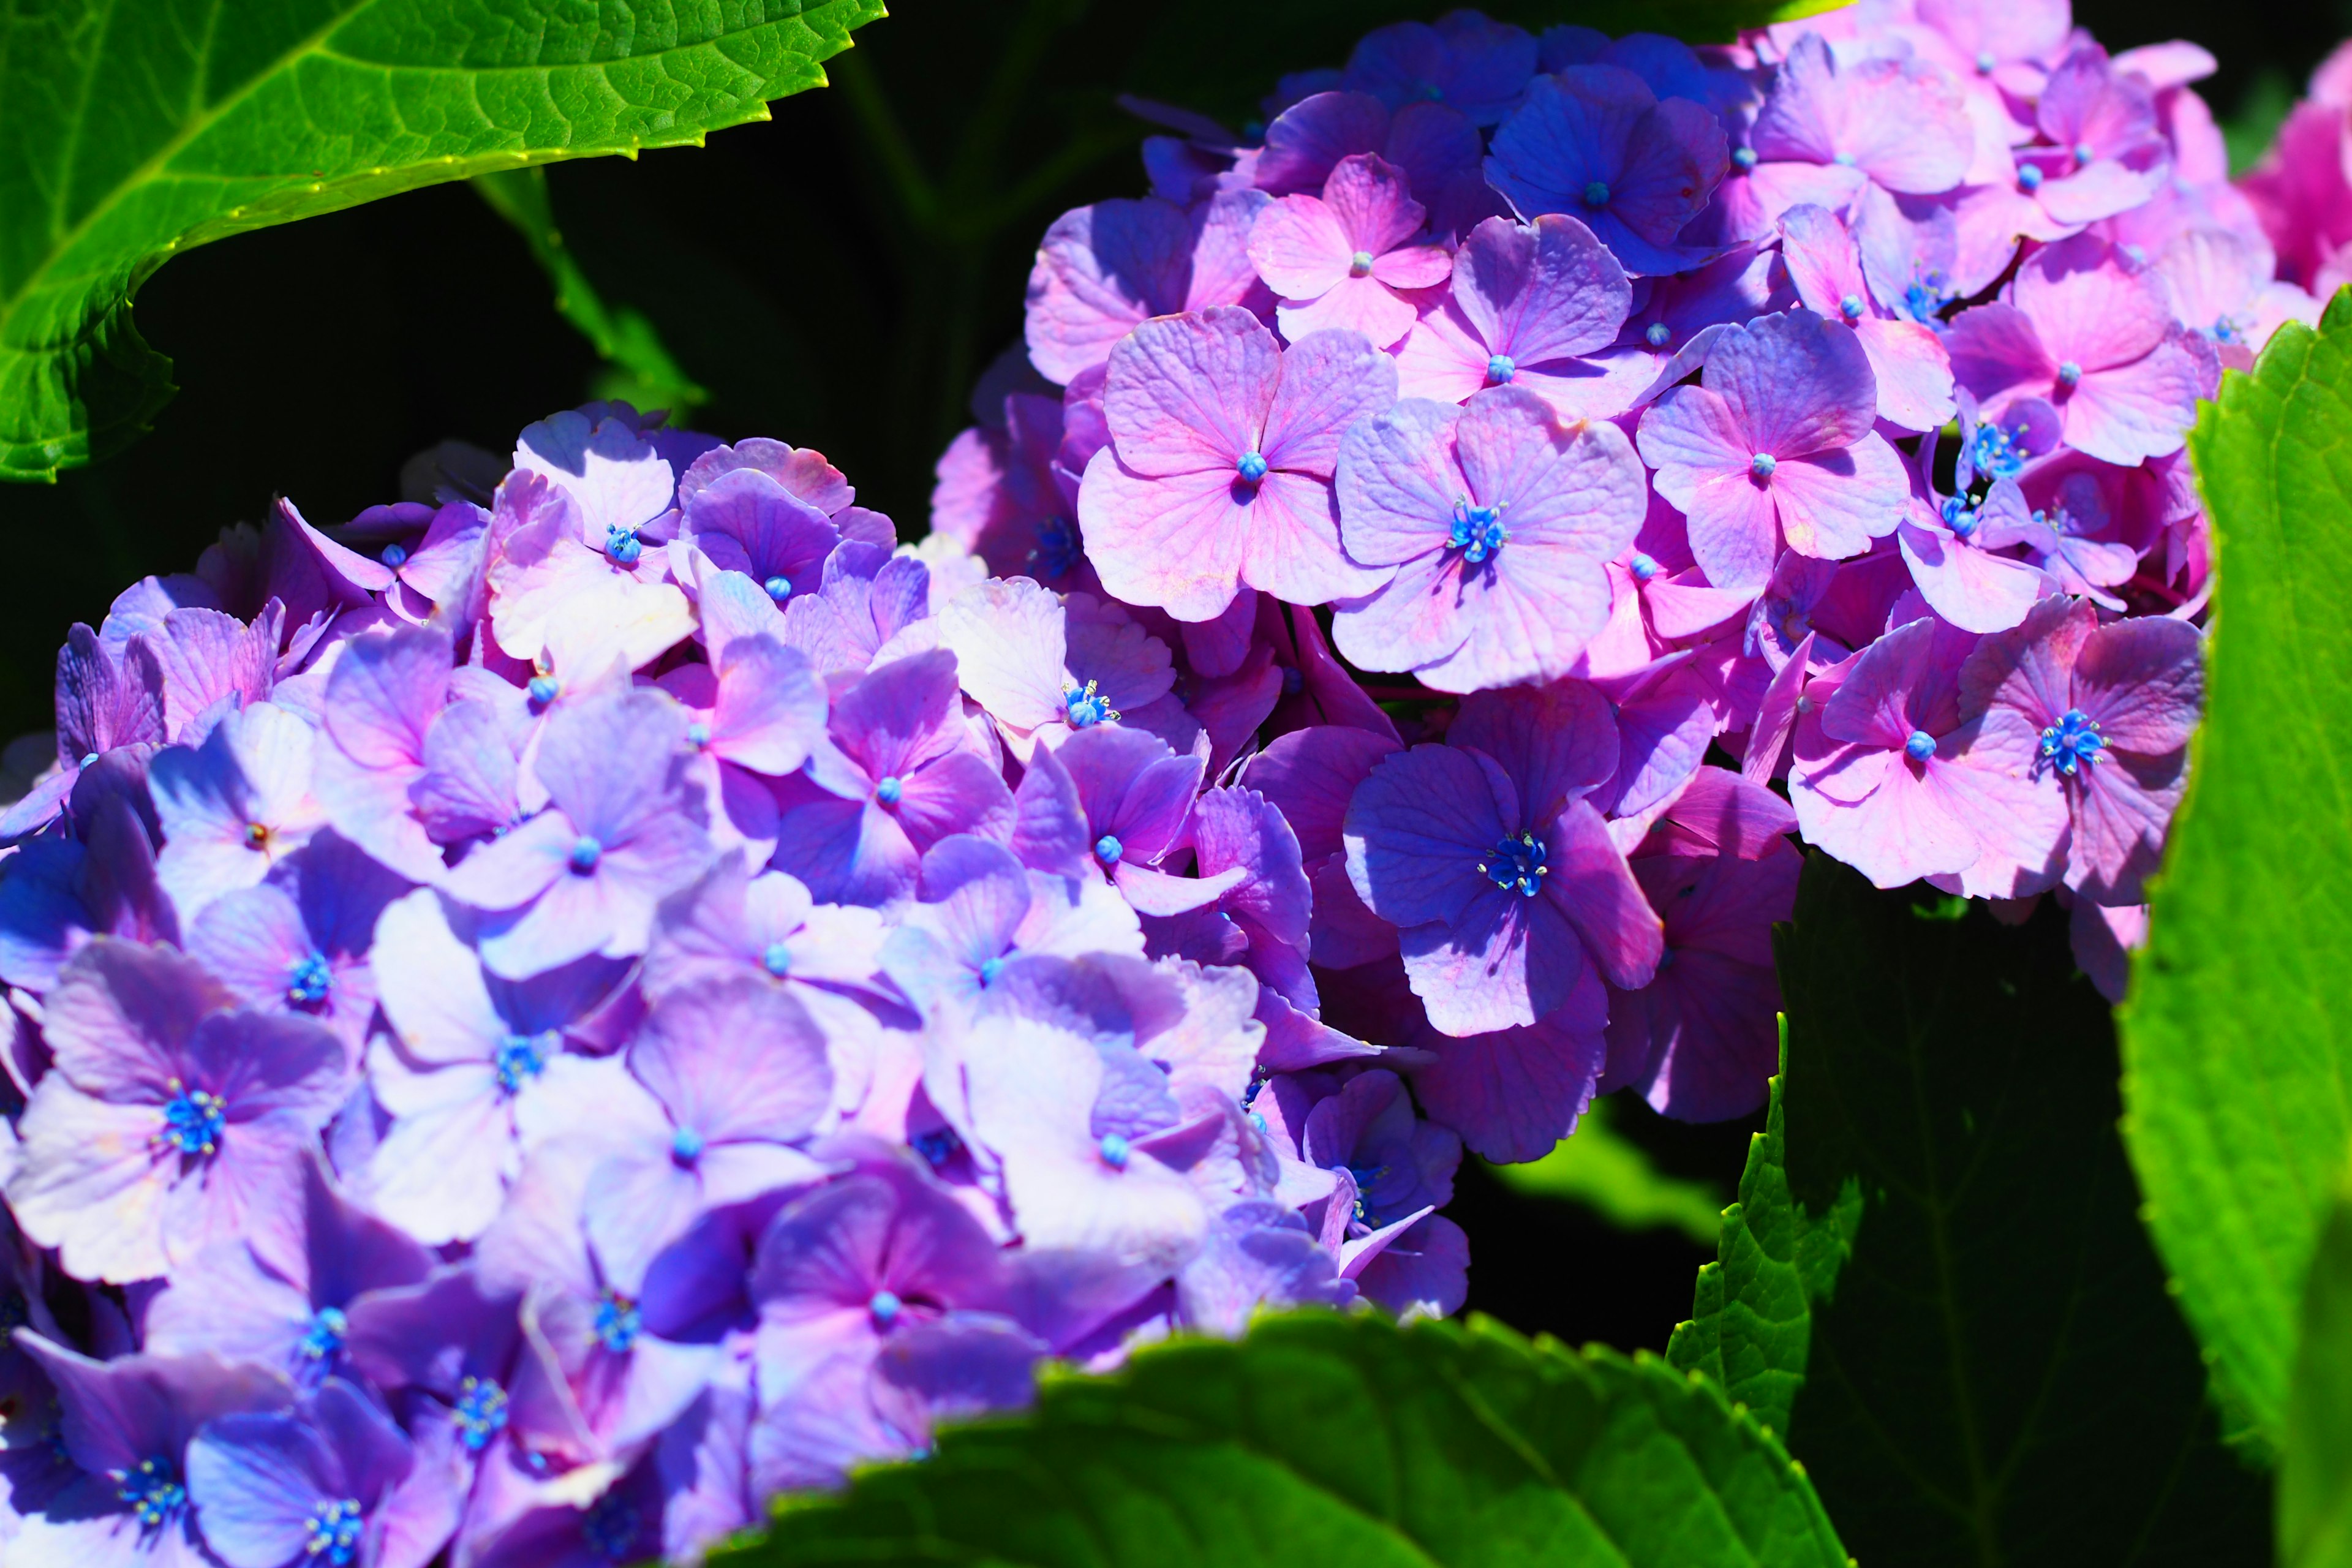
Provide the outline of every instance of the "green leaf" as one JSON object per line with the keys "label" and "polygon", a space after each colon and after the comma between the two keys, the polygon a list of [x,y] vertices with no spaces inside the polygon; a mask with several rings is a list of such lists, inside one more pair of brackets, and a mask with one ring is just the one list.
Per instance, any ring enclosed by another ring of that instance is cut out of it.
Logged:
{"label": "green leaf", "polygon": [[2246,174],[2269,151],[2295,100],[2295,90],[2286,73],[2275,67],[2266,67],[2258,73],[2241,94],[2235,112],[2221,124],[2231,176]]}
{"label": "green leaf", "polygon": [[699,142],[709,131],[766,117],[766,101],[824,82],[820,62],[847,47],[851,29],[883,14],[881,0],[682,0],[663,6],[551,5],[530,0],[55,0],[0,9],[0,478],[45,479],[129,443],[172,395],[169,363],[138,336],[129,309],[139,285],[174,253],[228,235],[353,205],[421,185],[560,159]]}
{"label": "green leaf", "polygon": [[1593,1210],[1611,1224],[1625,1230],[1675,1227],[1701,1245],[1716,1242],[1721,1225],[1722,1195],[1712,1184],[1668,1176],[1657,1169],[1644,1150],[1614,1127],[1614,1100],[1599,1097],[1591,1103],[1571,1136],[1559,1142],[1551,1152],[1531,1163],[1491,1166],[1497,1179],[1521,1193],[1575,1203]]}
{"label": "green leaf", "polygon": [[683,416],[709,402],[709,394],[678,365],[646,317],[625,306],[608,308],[583,272],[556,225],[544,168],[535,167],[478,176],[471,183],[485,203],[519,232],[555,288],[554,308],[590,342],[605,365],[591,393],[597,398],[626,400],[642,410],[668,410]]}
{"label": "green leaf", "polygon": [[2279,1474],[2278,1511],[2279,1562],[2287,1568],[2345,1568],[2352,1563],[2352,1204],[2339,1200],[2333,1209],[2311,1266],[2301,1314],[2301,1330],[2287,1417],[2286,1442]]}
{"label": "green leaf", "polygon": [[1767,1128],[1752,1137],[1737,1203],[1723,1211],[1718,1260],[1700,1268],[1691,1320],[1675,1327],[1666,1352],[1670,1364],[1708,1375],[1770,1430],[1789,1430],[1790,1408],[1804,1381],[1811,1340],[1811,1303],[1831,1299],[1838,1274],[1852,1253],[1863,1207],[1858,1180],[1848,1179],[1824,1214],[1811,1215],[1792,1198],[1785,1169],[1783,1090],[1787,1071],[1787,1022],[1782,1018],[1781,1073],[1770,1080]]}
{"label": "green leaf", "polygon": [[1792,924],[1777,934],[1789,1037],[1782,1098],[1789,1194],[1808,1214],[1828,1214],[1858,1187],[1863,1215],[1832,1300],[1813,1302],[1805,1380],[1787,1433],[1859,1560],[1915,1565],[2253,1564],[2268,1552],[2265,1489],[2220,1441],[2195,1346],[2170,1300],[2144,1228],[2117,1131],[2116,1059],[2108,1009],[2071,960],[2064,912],[2048,901],[2022,927],[2003,926],[1980,905],[1951,921],[1817,854],[1808,858]]}
{"label": "green leaf", "polygon": [[2208,654],[2207,712],[2192,745],[2188,794],[2174,823],[2167,867],[2154,889],[2150,943],[2139,957],[2125,1010],[2126,1140],[2147,1204],[2146,1219],[2207,1357],[2232,1432],[2269,1454],[2282,1442],[2303,1281],[2352,1138],[2352,731],[2342,721],[2352,707],[2352,297],[2338,293],[2316,333],[2297,324],[2280,331],[2250,375],[2227,374],[2218,402],[2204,406],[2189,444],[2222,562]]}
{"label": "green leaf", "polygon": [[1429,1568],[1433,1564],[1614,1564],[1621,1568],[1845,1568],[1847,1559],[1801,1468],[1712,1386],[1644,1357],[1528,1342],[1486,1320],[1398,1328],[1380,1317],[1311,1313],[1264,1320],[1242,1344],[1185,1340],[1141,1352],[1118,1377],[1049,1381],[1031,1418],[948,1432],[926,1463],[865,1472],[845,1496],[801,1499],[782,1508],[767,1540],[712,1558],[713,1568],[981,1563],[1097,1568]]}

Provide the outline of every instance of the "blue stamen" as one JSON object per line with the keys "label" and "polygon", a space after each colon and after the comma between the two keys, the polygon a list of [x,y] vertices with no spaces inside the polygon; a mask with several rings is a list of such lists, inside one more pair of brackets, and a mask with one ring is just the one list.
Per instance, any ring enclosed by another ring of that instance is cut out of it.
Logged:
{"label": "blue stamen", "polygon": [[1864,302],[1859,295],[1849,293],[1841,298],[1838,308],[1841,315],[1849,323],[1859,321],[1864,313]]}
{"label": "blue stamen", "polygon": [[982,961],[978,967],[977,973],[980,983],[983,987],[992,984],[1001,974],[1006,961],[1001,956],[993,956]]}
{"label": "blue stamen", "polygon": [[542,673],[534,676],[527,684],[527,695],[532,704],[543,707],[552,702],[561,691],[560,682],[551,675]]}
{"label": "blue stamen", "polygon": [[1243,454],[1236,463],[1236,472],[1243,482],[1255,485],[1262,480],[1269,470],[1268,462],[1259,451],[1253,449]]}
{"label": "blue stamen", "polygon": [[2078,384],[2084,373],[2078,362],[2068,360],[2061,363],[2057,368],[2056,381],[2061,387],[2071,388]]}
{"label": "blue stamen", "polygon": [[769,943],[761,956],[761,965],[772,977],[782,979],[789,973],[792,963],[791,952],[787,945],[782,942]]}
{"label": "blue stamen", "polygon": [[2042,730],[2033,774],[2038,777],[2044,766],[2073,779],[2085,763],[2095,765],[2104,760],[2106,746],[2098,722],[2078,709],[2068,709],[2056,723]]}
{"label": "blue stamen", "polygon": [[329,1563],[333,1568],[347,1568],[356,1555],[364,1530],[361,1503],[355,1499],[317,1503],[308,1524],[309,1536],[303,1550],[310,1558]]}
{"label": "blue stamen", "polygon": [[600,862],[604,848],[600,841],[593,836],[582,835],[569,851],[567,858],[570,868],[574,873],[584,875],[593,872]]}
{"label": "blue stamen", "polygon": [[118,1500],[130,1506],[131,1511],[142,1529],[153,1530],[173,1521],[187,1504],[187,1493],[171,1459],[152,1457],[131,1469],[115,1474]]}
{"label": "blue stamen", "polygon": [[604,551],[614,563],[625,567],[635,565],[642,554],[643,546],[635,528],[610,523]]}
{"label": "blue stamen", "polygon": [[2044,174],[2040,166],[2031,163],[2020,165],[2018,172],[2018,184],[2023,192],[2030,194],[2037,190],[2043,182]]}
{"label": "blue stamen", "polygon": [[879,804],[887,806],[898,804],[903,795],[903,783],[898,775],[886,775],[876,784],[875,797]]}
{"label": "blue stamen", "polygon": [[935,1170],[950,1161],[962,1147],[960,1138],[952,1129],[943,1127],[909,1137],[910,1146]]}
{"label": "blue stamen", "polygon": [[176,1077],[167,1084],[175,1096],[164,1106],[165,1124],[157,1136],[162,1142],[185,1155],[209,1156],[215,1153],[226,1129],[226,1108],[224,1099],[204,1090],[187,1090]]}
{"label": "blue stamen", "polygon": [[1376,259],[1370,251],[1359,250],[1352,253],[1349,269],[1350,277],[1362,278],[1370,275]]}
{"label": "blue stamen", "polygon": [[1908,736],[1904,744],[1904,751],[1908,757],[1915,761],[1924,763],[1935,755],[1937,749],[1937,740],[1924,731],[1915,730]]}
{"label": "blue stamen", "polygon": [[686,738],[690,748],[698,752],[707,748],[711,739],[711,731],[708,723],[699,721],[690,721],[687,728]]}
{"label": "blue stamen", "polygon": [[1840,167],[1852,168],[1856,166],[1857,160],[1854,154],[1843,152],[1833,154],[1832,163]]}
{"label": "blue stamen", "polygon": [[345,1313],[337,1308],[330,1306],[318,1309],[301,1342],[301,1352],[309,1360],[325,1362],[340,1354],[350,1328]]}
{"label": "blue stamen", "polygon": [[872,1295],[867,1305],[870,1316],[877,1327],[887,1327],[901,1312],[903,1302],[895,1293],[887,1289],[877,1289]]}
{"label": "blue stamen", "polygon": [[469,1451],[479,1453],[509,1422],[508,1395],[496,1381],[468,1375],[462,1380],[453,1415],[459,1439]]}
{"label": "blue stamen", "polygon": [[1752,454],[1748,467],[1751,476],[1758,480],[1769,480],[1777,469],[1777,458],[1771,454],[1760,451]]}
{"label": "blue stamen", "polygon": [[1979,521],[1978,513],[1968,506],[1963,498],[1956,496],[1945,499],[1940,509],[1943,520],[1956,537],[1964,541],[1971,537],[1979,530]]}
{"label": "blue stamen", "polygon": [[1635,552],[1629,561],[1628,569],[1638,583],[1646,584],[1660,574],[1662,568],[1655,560],[1643,552]]}
{"label": "blue stamen", "polygon": [[629,1352],[643,1329],[642,1313],[637,1301],[607,1288],[599,1300],[593,1320],[593,1329],[599,1342],[608,1351],[617,1354]]}
{"label": "blue stamen", "polygon": [[1498,841],[1491,861],[1478,863],[1477,869],[1505,891],[1515,891],[1524,897],[1534,897],[1541,890],[1543,878],[1549,874],[1546,847],[1528,831],[1514,836],[1507,836]]}
{"label": "blue stamen", "polygon": [[1611,189],[1605,182],[1595,180],[1589,183],[1582,193],[1583,203],[1589,207],[1598,208],[1606,205],[1611,198]]}
{"label": "blue stamen", "polygon": [[1472,506],[1466,498],[1456,499],[1447,547],[1462,551],[1465,563],[1476,566],[1497,553],[1509,537],[1500,520],[1501,506]]}
{"label": "blue stamen", "polygon": [[1497,353],[1490,355],[1486,368],[1486,378],[1491,384],[1506,384],[1510,383],[1515,376],[1517,368],[1515,360],[1509,355]]}
{"label": "blue stamen", "polygon": [[1072,728],[1082,730],[1108,721],[1116,721],[1120,715],[1097,692],[1097,681],[1089,679],[1082,689],[1074,688],[1065,694],[1066,718]]}
{"label": "blue stamen", "polygon": [[1083,561],[1083,543],[1076,525],[1068,519],[1055,515],[1039,525],[1037,547],[1029,552],[1028,558],[1046,578],[1068,575]]}
{"label": "blue stamen", "polygon": [[786,601],[793,591],[793,585],[789,578],[778,574],[768,577],[762,584],[763,590],[773,602],[781,604]]}
{"label": "blue stamen", "polygon": [[403,565],[408,558],[408,552],[404,547],[395,542],[385,545],[380,552],[380,559],[384,565],[396,570]]}
{"label": "blue stamen", "polygon": [[493,1058],[494,1073],[502,1090],[510,1097],[518,1092],[524,1082],[539,1078],[561,1040],[552,1029],[536,1036],[509,1035],[499,1043]]}
{"label": "blue stamen", "polygon": [[1369,1190],[1390,1173],[1390,1168],[1386,1163],[1369,1168],[1346,1166],[1354,1183],[1357,1194],[1352,1214],[1356,1220],[1376,1230],[1381,1223],[1368,1195]]}
{"label": "blue stamen", "polygon": [[1989,51],[1979,51],[1974,62],[1979,74],[1990,75],[1998,63],[1995,57]]}
{"label": "blue stamen", "polygon": [[1094,847],[1094,854],[1104,865],[1110,866],[1118,864],[1123,853],[1123,847],[1118,838],[1112,835],[1107,834],[1097,839]]}
{"label": "blue stamen", "polygon": [[674,1163],[682,1167],[693,1167],[706,1148],[706,1141],[700,1133],[691,1129],[681,1127],[675,1131],[672,1141],[671,1152]]}
{"label": "blue stamen", "polygon": [[326,1003],[331,989],[333,977],[329,963],[323,954],[315,951],[289,967],[285,994],[289,1005],[313,1009]]}
{"label": "blue stamen", "polygon": [[2074,158],[2078,163],[2086,164],[2094,161],[2096,152],[2088,142],[2079,142],[2072,150]]}
{"label": "blue stamen", "polygon": [[1672,329],[1664,321],[1654,321],[1644,329],[1643,335],[1645,342],[1654,348],[1664,349],[1672,339]]}
{"label": "blue stamen", "polygon": [[1108,1133],[1101,1137],[1098,1147],[1099,1157],[1104,1163],[1114,1169],[1124,1169],[1129,1163],[1131,1152],[1129,1141],[1122,1134]]}
{"label": "blue stamen", "polygon": [[85,753],[79,761],[79,767],[85,769],[92,766],[99,761],[100,753],[94,750]]}
{"label": "blue stamen", "polygon": [[1734,166],[1743,172],[1752,170],[1759,163],[1759,155],[1752,147],[1744,145],[1731,150],[1730,161]]}
{"label": "blue stamen", "polygon": [[1971,449],[1972,461],[1975,468],[1996,478],[2012,478],[2021,470],[2031,454],[2025,441],[2027,427],[2021,423],[2013,436],[1992,424],[1978,426]]}

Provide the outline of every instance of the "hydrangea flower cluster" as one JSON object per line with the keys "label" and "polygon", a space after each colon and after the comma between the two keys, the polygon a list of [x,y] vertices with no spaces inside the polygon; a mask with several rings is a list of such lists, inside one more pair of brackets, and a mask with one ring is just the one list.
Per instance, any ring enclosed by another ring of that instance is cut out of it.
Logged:
{"label": "hydrangea flower cluster", "polygon": [[12,1564],[584,1564],[695,1556],[782,1492],[927,1449],[937,1422],[1023,1404],[1045,1359],[1098,1368],[1171,1331],[1237,1332],[1258,1307],[1309,1303],[1433,1316],[1465,1300],[1467,1240],[1443,1214],[1460,1157],[1537,1158],[1616,1087],[1688,1120],[1752,1112],[1775,1060],[1769,925],[1791,908],[1802,839],[1885,883],[2072,904],[2084,966],[2111,987],[2183,780],[2210,551],[2180,452],[2196,398],[2311,297],[2280,283],[2254,207],[2227,184],[2187,45],[2107,58],[2055,7],[1915,0],[1776,28],[1724,49],[1452,17],[1373,32],[1341,69],[1288,79],[1249,138],[1171,110],[1145,150],[1153,194],[1066,214],[1038,252],[1024,352],[991,373],[912,546],[815,451],[698,435],[607,404],[530,426],[508,460],[423,462],[410,497],[321,531],[285,501],[181,575],[144,580],[59,652],[55,759],[1,820],[0,1548]]}

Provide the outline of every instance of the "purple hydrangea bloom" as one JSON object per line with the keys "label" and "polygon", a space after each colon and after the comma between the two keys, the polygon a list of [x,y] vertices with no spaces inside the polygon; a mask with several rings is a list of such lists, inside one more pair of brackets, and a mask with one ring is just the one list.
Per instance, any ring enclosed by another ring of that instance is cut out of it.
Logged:
{"label": "purple hydrangea bloom", "polygon": [[1525,386],[1545,397],[1566,417],[1611,418],[1624,411],[1655,374],[1646,357],[1601,355],[1616,339],[1631,306],[1632,288],[1618,262],[1582,223],[1572,217],[1547,213],[1528,225],[1490,217],[1472,231],[1455,258],[1448,298],[1423,314],[1396,350],[1400,390],[1403,396],[1461,403],[1483,388],[1507,384]]}
{"label": "purple hydrangea bloom", "polygon": [[1078,512],[1089,553],[1109,591],[1128,602],[1161,607],[1181,620],[1208,620],[1225,609],[1240,587],[1257,588],[1296,603],[1318,604],[1370,589],[1377,576],[1347,560],[1339,542],[1330,481],[1342,435],[1353,420],[1381,411],[1395,399],[1395,365],[1358,333],[1318,331],[1284,351],[1261,323],[1244,310],[1220,309],[1149,322],[1127,337],[1112,353],[1104,402],[1113,442],[1088,464]]}
{"label": "purple hydrangea bloom", "polygon": [[1525,218],[1549,212],[1574,215],[1591,228],[1630,274],[1677,273],[1709,258],[1708,253],[1678,246],[1678,236],[1705,205],[1728,165],[1724,129],[1706,108],[1677,97],[1660,100],[1642,78],[1614,65],[1570,66],[1529,82],[1524,101],[1497,130],[1486,167],[1489,181]]}
{"label": "purple hydrangea bloom", "polygon": [[1057,595],[1024,577],[984,580],[958,595],[938,615],[940,639],[955,655],[963,692],[986,710],[1014,757],[1025,763],[1036,744],[1056,745],[1076,731],[1108,721],[1152,730],[1184,727],[1181,708],[1168,698],[1176,678],[1168,647],[1121,609],[1082,595]]}
{"label": "purple hydrangea bloom", "polygon": [[1420,100],[1449,105],[1478,125],[1494,125],[1510,110],[1538,68],[1535,39],[1518,26],[1494,22],[1472,11],[1455,11],[1432,26],[1407,21],[1375,29],[1358,42],[1339,79],[1342,89],[1373,95],[1392,110]]}
{"label": "purple hydrangea bloom", "polygon": [[58,654],[55,689],[56,765],[0,816],[0,839],[16,839],[52,821],[84,766],[118,746],[162,742],[165,738],[163,669],[146,637],[133,637],[117,652],[110,650],[86,625],[76,623]]}
{"label": "purple hydrangea bloom", "polygon": [[1439,691],[1476,689],[1565,676],[1609,616],[1610,583],[1601,565],[1631,546],[1646,510],[1641,463],[1622,432],[1608,423],[1563,426],[1549,405],[1532,392],[1507,385],[1477,393],[1463,409],[1413,398],[1352,427],[1342,446],[1339,474],[1343,545],[1354,560],[1395,572],[1378,592],[1341,604],[1332,626],[1340,652],[1362,669],[1409,669]]}
{"label": "purple hydrangea bloom", "polygon": [[1780,542],[1801,554],[1836,560],[1859,553],[1898,524],[1910,489],[1900,457],[1874,426],[1879,399],[1868,356],[1851,329],[1801,310],[1727,328],[1713,342],[1700,384],[1674,387],[1643,416],[1637,441],[1643,459],[1654,467],[1657,492],[1688,516],[1692,553],[1711,582],[1721,588],[1761,589],[1769,580]]}
{"label": "purple hydrangea bloom", "polygon": [[1107,201],[1066,213],[1047,230],[1029,280],[1027,339],[1031,361],[1055,384],[1066,384],[1103,360],[1136,328],[1151,317],[1243,304],[1259,286],[1245,247],[1253,224],[1271,198],[1253,190],[1223,193],[1192,214],[1159,198]]}
{"label": "purple hydrangea bloom", "polygon": [[223,717],[199,747],[174,746],[156,754],[149,771],[156,814],[165,840],[158,864],[158,877],[186,921],[221,895],[257,884],[324,825],[324,814],[310,789],[316,737],[310,726],[287,709],[263,702]]}
{"label": "purple hydrangea bloom", "polygon": [[1426,209],[1408,195],[1404,172],[1366,153],[1342,159],[1324,184],[1320,195],[1293,195],[1276,199],[1255,222],[1247,243],[1251,261],[1279,300],[1276,316],[1284,336],[1295,342],[1325,328],[1354,331],[1381,349],[1394,345],[1412,325],[1418,313],[1408,291],[1436,286],[1451,275],[1453,258],[1442,246],[1410,243],[1423,235]]}
{"label": "purple hydrangea bloom", "polygon": [[1927,324],[1903,317],[1879,301],[1866,277],[1860,250],[1843,223],[1826,208],[1808,204],[1791,207],[1780,217],[1781,254],[1802,306],[1827,320],[1841,320],[1853,329],[1870,362],[1877,389],[1879,418],[1904,430],[1934,430],[1952,420],[1956,411],[1951,364],[1941,340]]}

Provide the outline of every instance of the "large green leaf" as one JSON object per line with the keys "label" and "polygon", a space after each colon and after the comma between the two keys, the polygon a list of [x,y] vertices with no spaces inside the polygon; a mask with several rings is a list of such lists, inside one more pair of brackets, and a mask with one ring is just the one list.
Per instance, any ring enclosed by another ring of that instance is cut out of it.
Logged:
{"label": "large green leaf", "polygon": [[2280,331],[2250,376],[2231,374],[2191,435],[2190,448],[2221,552],[2204,721],[2192,745],[2189,790],[2153,899],[2151,934],[2125,1010],[2126,1139],[2147,1203],[2147,1218],[2236,1431],[2266,1453],[2282,1441],[2303,1279],[2352,1141],[2352,297],[2339,292],[2316,333],[2296,325]]}
{"label": "large green leaf", "polygon": [[2003,926],[1982,908],[1874,890],[1857,873],[1814,854],[1778,947],[1789,1032],[1783,1103],[1789,1193],[1806,1214],[1827,1215],[1858,1184],[1863,1217],[1832,1301],[1813,1302],[1805,1380],[1787,1434],[1860,1561],[1924,1564],[2253,1564],[2268,1552],[2264,1488],[2219,1440],[2196,1348],[2163,1287],[2117,1132],[2116,1056],[2107,1007],[2071,962],[2064,912],[2047,903],[2022,927]]}
{"label": "large green leaf", "polygon": [[1593,1100],[1570,1137],[1561,1140],[1550,1153],[1530,1163],[1491,1166],[1496,1176],[1509,1187],[1529,1195],[1560,1199],[1589,1208],[1618,1228],[1633,1230],[1672,1227],[1703,1245],[1717,1242],[1724,1206],[1721,1193],[1713,1184],[1671,1176],[1659,1169],[1643,1148],[1618,1130],[1616,1100],[1605,1097]]}
{"label": "large green leaf", "polygon": [[552,5],[538,0],[53,0],[0,7],[0,477],[43,479],[124,444],[141,431],[172,393],[169,361],[143,343],[129,316],[137,287],[172,254],[232,234],[344,207],[425,184],[564,158],[698,142],[709,131],[765,117],[767,100],[824,82],[819,62],[847,47],[850,29],[884,13],[881,0],[677,0],[653,5]]}
{"label": "large green leaf", "polygon": [[781,1511],[766,1541],[713,1558],[714,1568],[984,1563],[1077,1568],[1429,1568],[1433,1565],[1610,1564],[1616,1568],[1845,1567],[1847,1557],[1803,1474],[1771,1436],[1727,1405],[1717,1389],[1652,1359],[1528,1342],[1485,1320],[1398,1329],[1379,1317],[1308,1314],[1265,1321],[1240,1345],[1192,1340],[1142,1352],[1120,1376],[1049,1382],[1032,1418],[949,1432],[924,1464],[866,1472],[844,1497],[807,1499]]}
{"label": "large green leaf", "polygon": [[2352,1205],[2339,1201],[2333,1210],[2310,1268],[2287,1418],[2286,1442],[2279,1474],[2278,1517],[2279,1562],[2286,1568],[2352,1568]]}
{"label": "large green leaf", "polygon": [[1676,1326],[1666,1353],[1671,1364],[1708,1375],[1770,1430],[1786,1433],[1791,1406],[1804,1380],[1810,1347],[1811,1303],[1830,1300],[1837,1276],[1853,1249],[1863,1205],[1858,1181],[1848,1179],[1826,1212],[1810,1215],[1790,1194],[1785,1165],[1783,1093],[1787,1066],[1786,1017],[1782,1021],[1782,1073],[1770,1081],[1767,1128],[1753,1136],[1738,1202],[1723,1212],[1718,1260],[1700,1268],[1691,1320]]}

